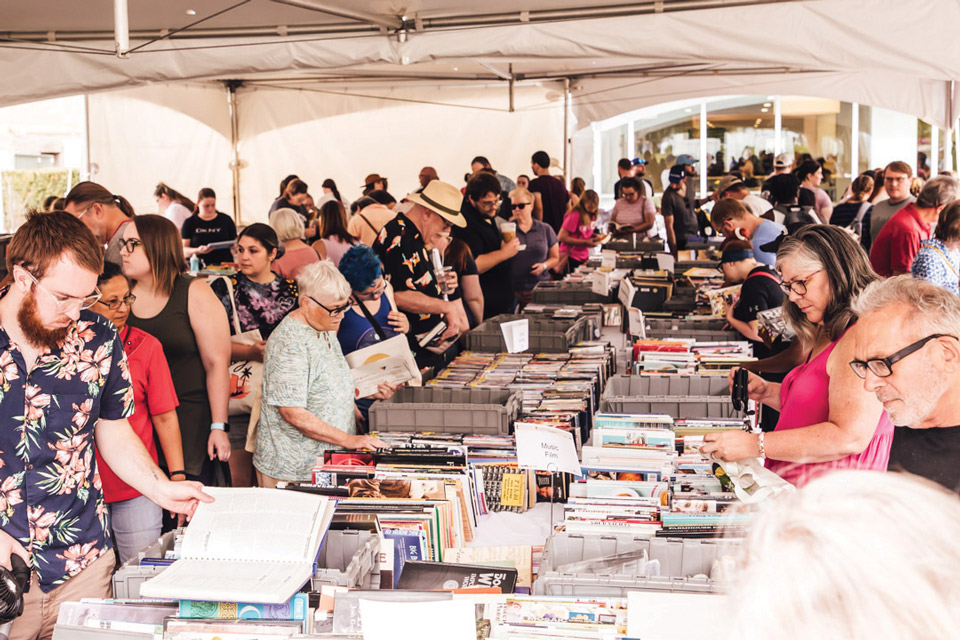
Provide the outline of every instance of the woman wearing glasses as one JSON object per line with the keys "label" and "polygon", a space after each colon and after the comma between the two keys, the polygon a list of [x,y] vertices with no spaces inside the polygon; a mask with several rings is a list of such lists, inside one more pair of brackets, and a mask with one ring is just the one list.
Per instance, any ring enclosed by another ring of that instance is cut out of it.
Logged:
{"label": "woman wearing glasses", "polygon": [[517,188],[509,193],[513,218],[516,223],[516,231],[520,244],[521,250],[514,258],[511,265],[513,290],[520,309],[530,303],[533,289],[539,281],[550,279],[549,271],[560,262],[558,240],[555,232],[550,226],[533,218],[533,209],[534,197],[527,189]]}
{"label": "woman wearing glasses", "polygon": [[[155,462],[159,459],[156,445],[158,441],[169,469],[168,474],[172,481],[185,481],[181,436],[176,411],[179,403],[161,343],[151,335],[127,324],[131,307],[137,298],[130,292],[130,284],[117,265],[107,262],[98,280],[98,287],[103,296],[91,309],[112,322],[120,337],[127,359],[134,395],[134,413],[128,418],[131,426]],[[120,561],[125,562],[160,536],[162,525],[162,509],[120,479],[103,460],[98,450],[97,463]]]}
{"label": "woman wearing glasses", "polygon": [[[297,278],[300,292],[299,308],[283,319],[266,343],[262,405],[253,463],[256,469],[259,487],[274,488],[279,481],[310,481],[314,464],[325,450],[338,449],[382,448],[388,446],[378,438],[356,434],[353,379],[336,336],[344,314],[350,307],[351,285],[329,261],[323,261],[305,266]],[[384,388],[383,396],[393,391]]]}
{"label": "woman wearing glasses", "polygon": [[788,300],[784,305],[784,315],[796,333],[806,357],[804,362],[792,370],[781,384],[766,381],[750,373],[749,390],[751,398],[781,412],[775,431],[764,434],[752,434],[740,431],[706,436],[702,452],[730,461],[765,456],[767,467],[799,487],[823,472],[839,469],[886,470],[893,435],[893,424],[874,395],[865,391],[862,382],[848,364],[854,357],[854,335],[850,330],[857,319],[850,307],[852,299],[870,283],[877,279],[862,249],[852,236],[840,228],[828,225],[808,225],[783,241],[777,253],[777,265]]}
{"label": "woman wearing glasses", "polygon": [[[180,235],[174,223],[158,215],[142,215],[134,218],[132,224],[126,226],[121,251],[123,273],[134,282],[132,291],[136,297],[127,323],[152,335],[160,341],[167,359],[179,402],[177,412],[183,448],[184,470],[188,479],[211,483],[215,469],[208,463],[215,458],[225,462],[230,456],[230,443],[227,434],[230,346],[227,316],[217,297],[205,282],[185,275],[185,263]],[[165,467],[173,471],[171,464],[168,460]]]}
{"label": "woman wearing glasses", "polygon": [[[409,321],[405,314],[397,310],[392,287],[383,279],[381,263],[378,256],[368,246],[360,244],[350,248],[342,257],[338,269],[353,289],[350,298],[352,306],[345,311],[337,333],[337,337],[344,355],[409,331]],[[373,398],[357,398],[356,404],[363,421],[367,422],[369,409],[373,402]]]}
{"label": "woman wearing glasses", "polygon": [[[271,270],[284,250],[275,230],[267,224],[255,223],[246,227],[241,233],[235,246],[235,258],[239,269],[234,275],[214,280],[211,286],[227,313],[231,337],[235,336],[238,324],[242,332],[259,330],[261,341],[231,341],[231,362],[249,361],[262,362],[267,338],[279,324],[298,304],[299,291],[295,281],[280,276]],[[241,414],[231,418],[233,423],[229,434],[231,446],[230,467],[233,486],[242,487],[253,486],[254,472],[251,453],[246,450],[250,416]],[[290,209],[280,209],[274,215],[286,210],[299,222],[299,216]]]}

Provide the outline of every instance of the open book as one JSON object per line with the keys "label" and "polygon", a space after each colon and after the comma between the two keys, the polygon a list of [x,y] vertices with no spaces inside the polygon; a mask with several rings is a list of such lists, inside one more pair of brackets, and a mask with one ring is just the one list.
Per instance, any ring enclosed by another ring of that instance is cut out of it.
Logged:
{"label": "open book", "polygon": [[201,503],[185,532],[180,559],[167,569],[141,586],[140,597],[281,604],[287,602],[311,578],[322,540],[333,516],[336,504],[324,496],[272,489],[238,489],[209,487],[204,490],[216,499],[212,504]]}

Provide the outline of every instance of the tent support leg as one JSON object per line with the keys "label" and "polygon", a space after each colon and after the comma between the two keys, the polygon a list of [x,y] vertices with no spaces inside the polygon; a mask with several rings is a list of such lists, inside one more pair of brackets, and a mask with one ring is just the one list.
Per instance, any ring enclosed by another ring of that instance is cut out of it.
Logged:
{"label": "tent support leg", "polygon": [[235,90],[243,84],[239,81],[226,81],[226,85],[231,125],[231,159],[230,164],[232,176],[233,217],[237,225],[241,225],[240,185],[239,130],[238,103]]}
{"label": "tent support leg", "polygon": [[513,68],[512,63],[508,66],[510,76],[509,83],[509,112],[512,113],[515,111],[515,102],[514,104],[515,97],[514,93],[515,87],[515,81],[513,73]]}
{"label": "tent support leg", "polygon": [[570,141],[568,133],[569,125],[570,99],[570,78],[564,78],[563,83],[563,107],[564,111],[563,116],[563,155],[562,168],[565,181],[569,185],[571,178],[568,174],[569,158],[569,143]]}

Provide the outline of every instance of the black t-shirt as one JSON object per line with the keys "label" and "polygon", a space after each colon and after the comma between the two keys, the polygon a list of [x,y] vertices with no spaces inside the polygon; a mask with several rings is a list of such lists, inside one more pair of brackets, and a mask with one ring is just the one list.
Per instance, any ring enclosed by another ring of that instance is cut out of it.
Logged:
{"label": "black t-shirt", "polygon": [[[779,285],[780,280],[775,271],[765,265],[761,265],[751,270],[741,287],[740,297],[734,309],[733,315],[735,319],[748,323],[755,321],[759,312],[781,306],[785,295]],[[760,359],[773,355],[776,351],[769,348],[762,342],[751,341],[754,349],[754,355]]]}
{"label": "black t-shirt", "polygon": [[699,231],[695,214],[690,208],[687,200],[682,197],[677,189],[669,188],[664,191],[661,201],[661,212],[664,217],[672,216],[675,235],[679,244],[685,241],[687,237],[696,235]]}
{"label": "black t-shirt", "polygon": [[936,482],[952,491],[960,491],[960,426],[938,428],[914,429],[906,427],[895,428],[888,466],[888,471],[904,471],[921,476]]}
{"label": "black t-shirt", "polygon": [[[467,244],[475,258],[500,249],[502,245],[502,237],[494,219],[483,215],[472,205],[468,199],[464,198],[461,208],[461,212],[467,220],[466,228],[453,227],[453,236],[460,239]],[[514,298],[513,289],[511,285],[512,258],[501,262],[480,275],[480,283],[484,299],[484,319],[510,311]]]}
{"label": "black t-shirt", "polygon": [[[216,217],[211,221],[203,220],[197,213],[184,221],[181,230],[182,239],[190,240],[189,246],[193,248],[216,242],[234,240],[238,237],[235,223],[231,217],[218,211]],[[233,255],[229,249],[219,249],[198,256],[206,265],[210,266],[234,261]]]}
{"label": "black t-shirt", "polygon": [[552,176],[546,175],[535,178],[530,182],[529,191],[533,193],[540,193],[542,204],[542,221],[550,226],[558,233],[564,217],[569,199],[569,195],[562,181]]}

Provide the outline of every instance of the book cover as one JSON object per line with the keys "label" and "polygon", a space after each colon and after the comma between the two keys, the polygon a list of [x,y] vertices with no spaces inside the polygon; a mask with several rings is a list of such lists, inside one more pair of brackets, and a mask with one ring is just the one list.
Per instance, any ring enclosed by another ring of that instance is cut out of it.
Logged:
{"label": "book cover", "polygon": [[275,620],[295,620],[302,621],[306,619],[307,611],[307,594],[298,592],[289,602],[278,604],[196,601],[194,600],[181,600],[179,606],[179,617],[189,619],[235,619],[256,620],[260,619]]}
{"label": "book cover", "polygon": [[383,537],[393,541],[393,581],[392,588],[397,589],[401,574],[406,562],[410,560],[418,561],[425,559],[425,552],[427,544],[426,532],[400,529],[383,529]]}
{"label": "book cover", "polygon": [[500,588],[502,593],[514,593],[518,576],[518,570],[466,565],[460,565],[415,561],[407,561],[401,573],[397,589],[425,590],[436,589],[463,589],[475,587],[489,587]]}

